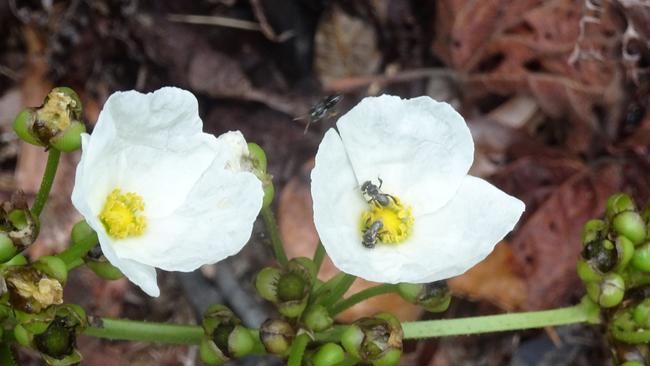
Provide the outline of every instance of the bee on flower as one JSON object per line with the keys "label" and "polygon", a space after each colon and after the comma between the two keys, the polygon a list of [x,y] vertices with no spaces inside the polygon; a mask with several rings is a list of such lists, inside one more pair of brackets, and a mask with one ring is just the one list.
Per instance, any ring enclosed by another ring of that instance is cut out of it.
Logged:
{"label": "bee on flower", "polygon": [[315,224],[322,242],[333,262],[340,270],[371,281],[389,283],[428,283],[461,274],[487,256],[493,248],[516,224],[525,208],[523,203],[483,180],[467,174],[473,161],[474,145],[470,132],[463,118],[450,106],[427,97],[404,99],[394,96],[385,95],[365,98],[337,122],[337,130],[329,129],[319,147],[311,176]]}

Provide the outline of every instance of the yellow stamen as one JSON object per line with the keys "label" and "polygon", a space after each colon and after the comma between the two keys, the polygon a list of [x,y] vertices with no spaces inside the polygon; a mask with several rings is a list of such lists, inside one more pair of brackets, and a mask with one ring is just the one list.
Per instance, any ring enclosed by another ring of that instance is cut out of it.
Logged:
{"label": "yellow stamen", "polygon": [[411,233],[414,220],[412,215],[410,206],[404,206],[397,197],[391,196],[390,203],[388,206],[384,206],[374,201],[370,203],[370,208],[362,213],[361,218],[361,229],[362,233],[369,229],[372,223],[380,219],[383,225],[377,236],[378,242],[388,244],[399,244],[406,240]]}
{"label": "yellow stamen", "polygon": [[144,202],[141,196],[132,192],[122,193],[121,189],[115,188],[108,196],[99,217],[107,231],[108,235],[116,239],[123,239],[127,237],[133,237],[143,235],[147,225],[146,218],[141,214],[144,210]]}

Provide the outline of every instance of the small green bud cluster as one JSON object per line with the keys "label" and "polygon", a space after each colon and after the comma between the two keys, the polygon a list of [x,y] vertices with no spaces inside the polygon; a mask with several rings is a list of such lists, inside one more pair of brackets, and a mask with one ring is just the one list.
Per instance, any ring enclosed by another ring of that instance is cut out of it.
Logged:
{"label": "small green bud cluster", "polygon": [[13,331],[16,341],[23,346],[38,351],[47,365],[54,366],[66,366],[79,364],[82,360],[82,356],[76,349],[76,338],[89,324],[84,310],[76,304],[65,304],[51,307],[45,311],[38,314],[30,314],[17,311],[16,316],[18,322],[15,326]]}
{"label": "small green bud cluster", "polygon": [[602,308],[612,308],[620,305],[624,298],[626,291],[639,285],[642,277],[650,276],[650,243],[648,234],[649,228],[648,217],[644,218],[645,213],[639,213],[631,197],[626,194],[620,193],[611,196],[608,200],[604,219],[592,219],[584,225],[581,237],[583,246],[582,254],[577,263],[577,273],[586,286],[588,297]]}
{"label": "small green bud cluster", "polygon": [[82,118],[82,105],[76,92],[69,87],[56,87],[49,92],[41,106],[37,108],[24,108],[17,116],[13,125],[14,131],[24,141],[34,145],[50,148],[65,152],[75,151],[81,147],[81,134],[86,131]]}
{"label": "small green bud cluster", "polygon": [[204,335],[201,341],[200,348],[200,355],[201,359],[205,364],[212,365],[221,365],[227,362],[233,358],[242,357],[256,351],[257,342],[253,332],[241,325],[241,320],[228,308],[220,304],[210,305],[204,314],[202,326],[204,330]]}
{"label": "small green bud cluster", "polygon": [[403,333],[400,322],[393,315],[386,313],[381,313],[371,318],[363,318],[348,327],[341,336],[341,342],[346,351],[353,357],[365,363],[369,363],[375,366],[391,366],[396,364],[400,359],[402,352],[402,347]]}
{"label": "small green bud cluster", "polygon": [[32,214],[29,209],[23,194],[20,192],[13,195],[10,201],[3,202],[0,206],[0,263],[7,262],[20,252],[24,250],[36,240],[39,232],[39,227],[38,218]]}
{"label": "small green bud cluster", "polygon": [[255,281],[255,286],[261,297],[273,303],[281,314],[288,318],[298,318],[302,315],[308,304],[309,299],[316,277],[316,268],[314,262],[307,258],[301,257],[290,260],[286,267],[281,269],[271,267],[267,267],[261,270],[258,274]]}

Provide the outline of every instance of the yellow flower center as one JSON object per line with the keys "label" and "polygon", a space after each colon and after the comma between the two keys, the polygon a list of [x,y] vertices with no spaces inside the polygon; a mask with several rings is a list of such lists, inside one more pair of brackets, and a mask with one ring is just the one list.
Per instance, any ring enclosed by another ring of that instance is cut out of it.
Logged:
{"label": "yellow flower center", "polygon": [[380,220],[382,224],[376,236],[378,243],[393,244],[398,244],[406,240],[411,233],[414,221],[410,207],[403,204],[397,197],[391,196],[390,202],[386,207],[375,201],[370,202],[370,208],[362,213],[361,218],[361,228],[362,234],[366,233],[376,221]]}
{"label": "yellow flower center", "polygon": [[147,224],[146,219],[142,214],[144,210],[144,202],[141,196],[132,192],[122,193],[121,189],[115,188],[108,196],[99,217],[105,228],[109,236],[118,239],[123,239],[127,237],[134,237],[142,235],[146,229]]}

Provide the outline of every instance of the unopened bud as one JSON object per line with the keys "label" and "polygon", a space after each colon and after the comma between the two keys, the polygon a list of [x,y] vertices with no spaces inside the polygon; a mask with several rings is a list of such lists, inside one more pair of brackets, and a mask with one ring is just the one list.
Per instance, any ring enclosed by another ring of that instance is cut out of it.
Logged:
{"label": "unopened bud", "polygon": [[247,143],[250,162],[252,167],[251,170],[262,183],[264,194],[263,203],[263,207],[268,207],[274,198],[275,190],[272,180],[272,176],[267,173],[267,158],[263,149],[257,143]]}
{"label": "unopened bud", "polygon": [[91,270],[99,277],[106,280],[116,280],[124,277],[123,273],[116,267],[111,264],[105,257],[103,253],[99,244],[92,249],[88,252],[84,258],[84,262],[89,269]]}
{"label": "unopened bud", "polygon": [[638,246],[635,250],[631,261],[633,266],[638,269],[645,272],[650,272],[650,240]]}
{"label": "unopened bud", "polygon": [[639,214],[634,211],[625,211],[615,216],[612,221],[612,226],[617,233],[626,237],[636,245],[640,244],[645,240],[647,227],[645,223]]}
{"label": "unopened bud", "polygon": [[312,359],[313,366],[333,366],[339,364],[345,360],[345,353],[341,346],[335,343],[330,342],[323,345],[317,350]]}
{"label": "unopened bud", "polygon": [[325,330],[331,327],[333,323],[333,320],[326,308],[324,306],[317,304],[318,305],[313,305],[306,310],[303,316],[303,320],[308,329],[314,332],[320,332]]}
{"label": "unopened bud", "polygon": [[619,193],[613,195],[608,198],[606,206],[606,216],[610,219],[614,217],[618,214],[622,212],[635,210],[635,206],[633,201],[630,196],[624,193]]}
{"label": "unopened bud", "polygon": [[59,258],[55,256],[41,256],[33,265],[34,267],[42,272],[48,276],[57,280],[63,284],[67,281],[67,277],[68,273],[66,265],[64,261]]}
{"label": "unopened bud", "polygon": [[286,321],[277,319],[268,319],[260,326],[260,339],[268,353],[279,355],[284,355],[289,349],[296,334],[290,323]]}
{"label": "unopened bud", "polygon": [[646,329],[650,329],[650,299],[646,299],[637,305],[636,305],[633,311],[633,318],[636,323],[642,328]]}
{"label": "unopened bud", "polygon": [[610,308],[619,304],[623,299],[625,292],[625,283],[623,278],[619,275],[615,273],[606,274],[600,283],[588,283],[586,287],[589,298],[604,308]]}

